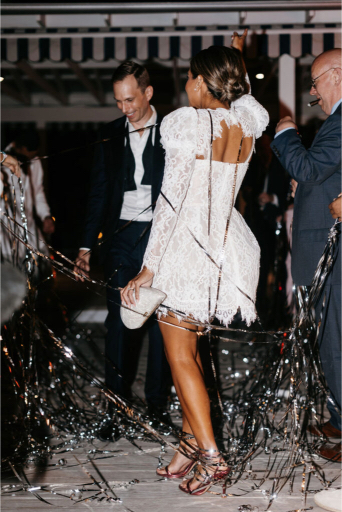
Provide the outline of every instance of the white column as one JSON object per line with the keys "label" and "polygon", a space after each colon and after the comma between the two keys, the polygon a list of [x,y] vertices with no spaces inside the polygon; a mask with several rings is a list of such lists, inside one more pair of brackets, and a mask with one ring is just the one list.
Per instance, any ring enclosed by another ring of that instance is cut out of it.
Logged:
{"label": "white column", "polygon": [[287,116],[291,116],[295,120],[296,111],[295,110],[296,99],[295,95],[296,91],[295,71],[296,67],[296,59],[287,54],[285,54],[279,57],[278,93],[279,101],[279,112],[280,118]]}

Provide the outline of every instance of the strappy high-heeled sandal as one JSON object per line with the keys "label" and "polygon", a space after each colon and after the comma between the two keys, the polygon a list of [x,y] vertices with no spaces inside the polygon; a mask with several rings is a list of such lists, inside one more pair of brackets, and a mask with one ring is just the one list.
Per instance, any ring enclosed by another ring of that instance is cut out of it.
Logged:
{"label": "strappy high-heeled sandal", "polygon": [[[198,449],[199,457],[199,461],[196,467],[194,477],[190,479],[188,479],[185,486],[179,485],[180,490],[188,494],[195,496],[202,495],[210,489],[210,487],[219,481],[225,479],[231,471],[231,468],[227,466],[221,453],[217,450],[205,450],[200,448]],[[194,489],[191,490],[190,483],[194,481],[199,481],[200,485]],[[225,470],[221,468],[225,466]]]}
{"label": "strappy high-heeled sandal", "polygon": [[[195,439],[194,435],[187,433],[182,434],[182,435],[178,451],[180,453],[186,457],[190,460],[189,464],[181,471],[173,473],[169,470],[169,465],[156,470],[157,475],[164,478],[171,479],[180,478],[184,478],[194,467],[198,460],[198,449],[197,445],[195,445],[192,453],[190,450],[189,443],[182,447],[181,444],[182,440],[186,440]],[[157,472],[163,470],[166,472],[164,473]]]}

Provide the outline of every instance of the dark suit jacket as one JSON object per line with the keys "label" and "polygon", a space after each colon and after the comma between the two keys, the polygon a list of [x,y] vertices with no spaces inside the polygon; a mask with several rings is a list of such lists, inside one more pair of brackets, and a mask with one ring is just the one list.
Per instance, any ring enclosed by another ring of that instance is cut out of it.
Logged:
{"label": "dark suit jacket", "polygon": [[[95,152],[90,187],[85,225],[81,246],[92,248],[97,241],[99,233],[103,232],[103,251],[107,251],[113,242],[113,234],[117,226],[123,202],[124,192],[124,182],[125,166],[123,161],[124,157],[124,144],[126,115],[104,126],[101,130],[100,135],[101,139],[112,139],[107,142],[98,144]],[[157,124],[153,152],[152,195],[151,203],[155,202],[160,192],[164,169],[164,151],[160,142],[160,124],[162,119],[157,113]]]}
{"label": "dark suit jacket", "polygon": [[[271,145],[272,149],[283,166],[298,183],[294,204],[292,263],[292,276],[296,285],[310,285],[319,260],[326,244],[329,230],[335,221],[331,216],[328,206],[341,191],[341,103],[336,111],[328,117],[317,134],[310,148],[306,150],[302,144],[299,136],[295,130],[288,130],[274,139]],[[341,250],[335,263],[331,277],[331,283],[341,283]]]}
{"label": "dark suit jacket", "polygon": [[[271,230],[275,233],[275,229],[276,217],[284,213],[286,206],[286,200],[289,187],[289,176],[280,164],[277,158],[273,154],[270,165],[266,173],[261,162],[258,161],[257,154],[255,154],[252,159],[241,188],[243,196],[246,202],[244,217],[249,226],[255,235],[260,230],[264,230],[264,222],[268,223]],[[263,192],[266,176],[268,176],[267,188],[266,193],[277,195],[279,205],[277,206],[268,202],[261,211],[258,201],[259,195]]]}

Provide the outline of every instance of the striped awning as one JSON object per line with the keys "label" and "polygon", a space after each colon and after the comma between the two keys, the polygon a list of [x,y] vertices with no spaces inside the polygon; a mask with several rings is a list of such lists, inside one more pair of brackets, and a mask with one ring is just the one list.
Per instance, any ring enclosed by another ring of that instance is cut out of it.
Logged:
{"label": "striped awning", "polygon": [[[187,60],[204,48],[213,45],[230,45],[233,30],[242,30],[246,27],[178,27],[172,30],[159,28],[153,29],[133,29],[129,31],[121,29],[90,29],[86,31],[75,29],[38,31],[33,29],[19,32],[11,30],[4,30],[1,37],[1,57],[3,61],[15,63],[22,58],[35,63],[47,60],[58,62],[68,58],[78,63],[90,59],[101,62],[112,59],[122,61],[128,58],[136,58],[144,61],[150,58],[169,60],[175,57]],[[335,23],[323,26],[306,25],[302,26],[260,27],[250,27],[246,48],[246,56],[251,58],[259,56],[278,57],[283,54],[299,57],[309,54],[315,56],[329,49],[341,46],[341,27]]]}

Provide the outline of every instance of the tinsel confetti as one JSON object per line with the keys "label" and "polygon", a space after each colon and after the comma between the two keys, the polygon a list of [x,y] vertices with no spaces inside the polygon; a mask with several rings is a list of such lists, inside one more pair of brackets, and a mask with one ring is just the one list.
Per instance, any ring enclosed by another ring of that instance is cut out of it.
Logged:
{"label": "tinsel confetti", "polygon": [[[114,458],[120,456],[115,449],[107,450],[98,449],[95,442],[103,425],[110,420],[115,424],[119,435],[137,446],[136,442],[151,441],[160,444],[160,465],[164,459],[166,447],[174,451],[178,446],[169,439],[183,439],[179,428],[163,424],[147,416],[143,401],[132,404],[108,390],[81,358],[41,320],[35,309],[37,288],[31,280],[37,260],[48,258],[27,243],[27,226],[21,231],[15,218],[11,218],[8,210],[2,213],[2,224],[14,241],[27,247],[26,266],[28,289],[24,304],[2,328],[3,361],[7,368],[6,377],[13,387],[10,392],[12,416],[6,422],[6,433],[14,448],[13,452],[5,451],[3,463],[17,478],[18,485],[2,485],[3,496],[24,491],[49,504],[48,494],[56,494],[74,502],[92,501],[122,503],[115,486],[104,478],[95,461],[104,456]],[[222,405],[223,421],[220,428],[220,444],[223,448],[225,457],[232,470],[226,481],[210,492],[224,497],[235,496],[247,496],[252,491],[261,493],[268,501],[268,510],[286,488],[292,494],[295,474],[301,473],[301,510],[311,510],[305,505],[314,478],[322,488],[328,488],[333,482],[326,479],[323,464],[314,453],[320,441],[312,442],[308,437],[306,428],[310,421],[320,421],[329,393],[320,367],[317,339],[318,335],[312,311],[334,262],[338,238],[337,223],[330,230],[326,247],[318,266],[309,293],[303,289],[298,290],[298,315],[289,330],[266,332],[259,328],[226,328],[209,324],[204,326],[214,344],[217,340],[246,345],[242,355],[237,348],[233,351],[223,350],[222,357],[229,361],[228,373],[222,387]],[[56,486],[34,486],[29,482],[24,469],[27,463],[38,464],[49,459],[52,455],[58,455],[60,470],[76,463],[88,480],[76,489],[68,489]],[[76,276],[73,262],[49,246],[55,257],[50,261],[53,268],[72,279]],[[66,459],[66,455],[90,445],[94,446],[86,462],[81,462],[76,456]],[[106,283],[87,278],[86,286],[98,293],[96,286],[104,290]],[[254,467],[261,453],[268,455],[268,462],[263,469]],[[169,406],[171,414],[179,413],[179,400],[174,396]],[[246,503],[238,508],[242,512],[257,512],[259,508]],[[68,332],[68,340],[81,335],[74,325]],[[22,221],[26,220],[23,203],[21,209]],[[127,483],[127,488],[138,483],[133,480]],[[99,390],[94,398],[93,389]],[[238,359],[239,369],[235,367]]]}

